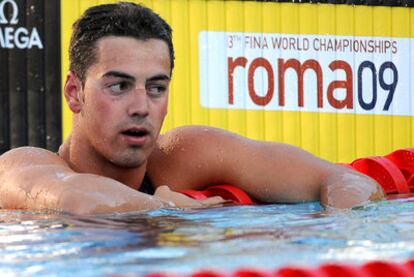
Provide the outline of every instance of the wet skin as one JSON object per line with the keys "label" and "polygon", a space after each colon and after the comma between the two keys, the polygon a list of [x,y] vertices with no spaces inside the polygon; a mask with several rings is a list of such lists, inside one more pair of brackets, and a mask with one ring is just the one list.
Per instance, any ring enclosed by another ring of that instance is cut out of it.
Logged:
{"label": "wet skin", "polygon": [[[82,214],[142,210],[166,207],[206,207],[223,203],[223,199],[215,198],[200,202],[169,190],[186,189],[201,189],[209,185],[227,183],[240,187],[256,199],[268,203],[311,201],[320,200],[324,206],[347,208],[372,200],[382,199],[384,193],[374,180],[341,166],[330,163],[296,147],[282,143],[254,141],[223,130],[202,126],[179,127],[159,136],[160,129],[167,112],[169,86],[171,74],[168,48],[164,41],[155,39],[139,40],[133,38],[111,36],[99,40],[96,46],[96,61],[87,71],[84,85],[72,71],[68,73],[64,91],[66,101],[73,114],[73,131],[59,149],[59,156],[44,149],[26,147],[14,149],[0,156],[0,203],[3,208],[14,209],[50,209]],[[154,197],[137,191],[146,173],[156,189]]]}

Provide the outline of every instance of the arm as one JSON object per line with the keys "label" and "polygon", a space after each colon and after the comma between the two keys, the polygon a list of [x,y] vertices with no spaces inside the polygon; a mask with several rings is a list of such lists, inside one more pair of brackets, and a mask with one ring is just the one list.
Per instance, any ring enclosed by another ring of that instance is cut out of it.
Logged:
{"label": "arm", "polygon": [[158,147],[149,160],[148,169],[151,179],[157,184],[167,184],[174,189],[201,189],[207,185],[225,183],[236,185],[260,201],[272,203],[279,202],[320,201],[324,206],[349,207],[370,200],[382,198],[382,190],[373,179],[343,167],[333,164],[318,158],[309,153],[298,148],[287,144],[255,141],[218,129],[193,126],[177,128],[167,133],[160,138]]}
{"label": "arm", "polygon": [[[53,153],[39,148],[25,147],[12,150],[0,156],[0,204],[3,209],[27,209],[31,210],[48,209],[84,214],[91,213],[98,213],[117,212],[154,209],[178,205],[182,207],[189,206],[196,207],[204,205],[179,194],[171,192],[165,186],[157,189],[156,195],[152,196],[136,191],[112,179],[92,174],[79,174],[70,169],[62,159]],[[215,204],[217,199],[210,200],[206,204]]]}

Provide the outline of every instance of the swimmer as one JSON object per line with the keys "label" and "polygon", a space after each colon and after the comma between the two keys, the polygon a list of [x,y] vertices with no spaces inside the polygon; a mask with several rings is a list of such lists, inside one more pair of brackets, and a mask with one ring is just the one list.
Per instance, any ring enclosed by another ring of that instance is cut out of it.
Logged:
{"label": "swimmer", "polygon": [[374,180],[356,172],[320,159],[296,147],[281,143],[256,141],[216,128],[201,126],[178,127],[160,136],[160,130],[167,112],[169,90],[174,64],[174,56],[171,27],[150,9],[133,3],[117,3],[91,7],[74,23],[70,46],[70,66],[64,87],[64,95],[68,106],[73,114],[73,130],[56,153],[33,147],[24,147],[13,149],[0,156],[0,204],[3,209],[54,210],[80,214],[88,214],[145,210],[167,207],[208,207],[222,204],[224,200],[220,196],[198,201],[173,191],[184,189],[202,189],[210,185],[226,183],[237,186],[259,201],[270,203],[289,203],[320,200],[323,206],[345,208],[384,197],[382,190]]}

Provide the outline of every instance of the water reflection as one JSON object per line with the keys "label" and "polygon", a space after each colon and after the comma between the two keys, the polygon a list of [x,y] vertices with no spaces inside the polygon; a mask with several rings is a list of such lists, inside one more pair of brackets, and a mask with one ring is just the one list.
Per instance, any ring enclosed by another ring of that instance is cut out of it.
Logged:
{"label": "water reflection", "polygon": [[204,210],[161,210],[145,213],[129,213],[94,216],[77,216],[48,212],[36,213],[0,210],[0,270],[4,275],[97,276],[119,273],[143,274],[156,271],[180,272],[184,273],[205,268],[211,268],[229,271],[241,267],[251,267],[271,270],[288,264],[305,265],[315,265],[328,261],[342,261],[359,263],[374,259],[403,260],[413,256],[414,250],[414,197],[380,202],[349,210],[324,211],[317,203],[290,205],[281,205],[226,207]]}

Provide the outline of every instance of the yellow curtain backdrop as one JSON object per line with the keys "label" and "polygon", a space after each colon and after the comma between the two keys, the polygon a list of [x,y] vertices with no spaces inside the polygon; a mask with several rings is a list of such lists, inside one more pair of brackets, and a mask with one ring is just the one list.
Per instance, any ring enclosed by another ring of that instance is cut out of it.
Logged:
{"label": "yellow curtain backdrop", "polygon": [[[290,111],[204,108],[200,103],[200,82],[199,45],[199,32],[204,31],[266,33],[311,35],[355,36],[397,38],[414,38],[414,8],[378,7],[323,4],[304,4],[243,1],[184,0],[141,0],[137,1],[153,9],[172,25],[176,55],[176,65],[171,86],[169,112],[162,132],[181,125],[197,124],[208,125],[226,129],[254,139],[283,142],[299,146],[321,157],[334,162],[349,162],[358,157],[373,155],[382,155],[398,148],[413,146],[413,116],[376,115],[333,112],[329,113]],[[79,0],[62,0],[61,10],[62,50],[62,63],[63,81],[68,69],[68,47],[72,24],[86,8],[93,5],[115,1]],[[68,136],[71,128],[71,114],[63,102],[63,137]]]}

